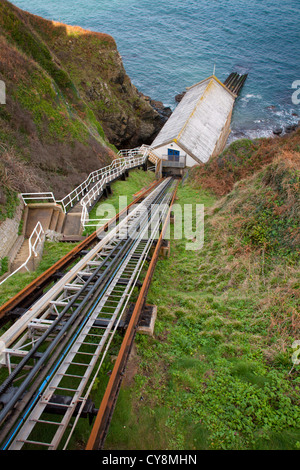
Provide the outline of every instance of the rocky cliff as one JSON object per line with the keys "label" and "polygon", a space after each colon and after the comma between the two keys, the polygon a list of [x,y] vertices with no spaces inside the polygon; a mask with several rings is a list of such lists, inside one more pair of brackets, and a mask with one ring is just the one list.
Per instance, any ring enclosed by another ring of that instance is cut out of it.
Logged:
{"label": "rocky cliff", "polygon": [[157,110],[151,105],[151,100],[144,96],[134,87],[126,73],[114,39],[110,36],[46,20],[23,11],[4,0],[0,0],[0,80],[6,84],[6,104],[0,104],[0,216],[5,219],[14,203],[16,191],[53,191],[57,198],[62,197],[92,171],[111,162],[118,148],[129,148],[145,143],[150,143],[162,126],[166,118],[163,107]]}
{"label": "rocky cliff", "polygon": [[119,148],[132,148],[143,143],[151,143],[158,132],[161,128],[164,121],[163,106],[145,96],[137,90],[126,73],[114,39],[109,35],[88,31],[78,27],[74,27],[55,22],[46,21],[42,18],[27,14],[27,20],[54,55],[58,61],[58,65],[66,71],[80,94],[100,122],[109,141]]}

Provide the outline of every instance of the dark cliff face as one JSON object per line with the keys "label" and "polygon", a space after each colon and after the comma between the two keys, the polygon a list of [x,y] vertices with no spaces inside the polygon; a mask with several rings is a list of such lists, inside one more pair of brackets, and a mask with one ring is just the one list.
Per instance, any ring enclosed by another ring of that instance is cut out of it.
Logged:
{"label": "dark cliff face", "polygon": [[164,123],[163,116],[153,108],[148,99],[142,96],[132,84],[126,73],[114,39],[108,35],[86,31],[80,28],[51,22],[22,11],[5,0],[0,0],[0,80],[6,84],[6,104],[0,104],[0,193],[8,195],[11,190],[19,192],[32,191],[53,191],[57,198],[62,197],[86,178],[90,172],[110,163],[120,148],[128,148],[151,142]]}
{"label": "dark cliff face", "polygon": [[160,102],[158,110],[151,100],[140,93],[132,83],[126,72],[115,42],[111,36],[85,30],[79,27],[72,27],[55,22],[50,22],[36,16],[28,16],[30,24],[39,34],[41,38],[55,55],[60,65],[69,75],[76,88],[100,122],[109,141],[118,148],[131,148],[143,144],[150,144],[158,133],[165,121],[161,111],[164,107]]}

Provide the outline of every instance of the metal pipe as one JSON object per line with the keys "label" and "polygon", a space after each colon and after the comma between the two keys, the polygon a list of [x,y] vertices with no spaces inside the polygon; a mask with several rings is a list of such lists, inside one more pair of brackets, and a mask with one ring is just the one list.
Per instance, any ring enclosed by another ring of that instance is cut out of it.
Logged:
{"label": "metal pipe", "polygon": [[179,183],[177,183],[172,199],[168,213],[166,218],[152,258],[142,287],[127,329],[117,358],[107,387],[98,412],[93,428],[86,446],[86,450],[99,450],[103,444],[106,434],[109,421],[111,417],[120,385],[121,378],[134,338],[139,317],[146,298],[152,276],[155,268],[163,238],[168,225],[171,210],[176,194],[177,188]]}
{"label": "metal pipe", "polygon": [[70,252],[58,261],[56,263],[34,280],[17,294],[0,307],[0,320],[4,318],[10,311],[17,307],[28,298],[38,289],[42,290],[52,279],[55,274],[65,268],[78,257],[80,256],[81,251],[90,247],[95,241],[99,235],[109,228],[110,225],[121,218],[124,212],[129,210],[128,209],[133,205],[141,201],[145,196],[162,182],[162,179],[153,183],[145,190],[131,203],[109,222],[108,222],[102,227],[94,232],[70,251]]}
{"label": "metal pipe", "polygon": [[[111,272],[118,261],[118,257],[117,257],[112,260],[98,279],[93,287],[88,292],[82,302],[76,309],[44,353],[43,355],[29,373],[12,398],[0,412],[0,423],[3,421],[10,410],[15,404],[43,365],[46,360],[59,342],[62,337],[76,319],[84,306],[91,296],[98,290],[104,287],[105,277]],[[58,317],[39,340],[36,344],[28,353],[19,364],[13,372],[3,383],[0,388],[0,394],[6,390],[16,376],[28,362],[31,357],[35,354],[40,346],[58,324],[70,308],[95,277],[103,266],[107,261],[106,259],[97,269],[93,275],[89,279],[80,291],[74,296],[69,305],[65,307]],[[129,245],[134,242],[129,237],[119,251],[118,256],[121,256]],[[123,239],[113,250],[110,256],[119,248],[123,241]],[[155,198],[152,204],[159,200],[161,196],[161,191]],[[171,180],[163,187],[162,192],[168,188]],[[136,224],[140,223],[138,218]]]}

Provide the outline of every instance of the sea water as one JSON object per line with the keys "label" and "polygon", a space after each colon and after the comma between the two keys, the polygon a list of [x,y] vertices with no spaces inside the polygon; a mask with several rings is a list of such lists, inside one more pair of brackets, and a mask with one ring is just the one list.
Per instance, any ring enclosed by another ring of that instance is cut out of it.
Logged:
{"label": "sea water", "polygon": [[300,104],[295,99],[295,87],[300,79],[300,0],[253,0],[249,1],[235,0],[47,0],[13,0],[14,4],[25,10],[49,19],[112,35],[115,39],[127,73],[136,87],[142,92],[174,109],[176,105],[175,96],[190,86],[215,73],[222,82],[232,72],[247,73],[248,77],[234,108],[231,139],[246,137],[252,138],[271,135],[274,128],[286,126],[300,121]]}

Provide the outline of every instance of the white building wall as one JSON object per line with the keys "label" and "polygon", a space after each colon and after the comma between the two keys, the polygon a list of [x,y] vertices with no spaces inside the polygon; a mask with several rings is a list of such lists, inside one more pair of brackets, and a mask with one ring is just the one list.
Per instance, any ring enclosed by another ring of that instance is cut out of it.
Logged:
{"label": "white building wall", "polygon": [[186,157],[186,166],[191,167],[197,164],[199,162],[197,162],[185,151],[178,145],[174,142],[171,142],[171,143],[163,145],[159,147],[154,149],[155,154],[160,158],[163,160],[168,160],[168,149],[171,149],[176,150],[180,152],[180,157]]}
{"label": "white building wall", "polygon": [[180,151],[180,156],[184,156],[186,154],[176,143],[172,142],[173,143],[166,144],[154,149],[156,155],[160,157],[162,159],[168,159],[168,150],[169,148],[175,150]]}
{"label": "white building wall", "polygon": [[[176,108],[152,144],[154,152],[162,159],[167,159],[167,152],[168,148],[172,148],[180,150],[180,155],[186,155],[186,166],[190,167],[201,162],[205,163],[218,150],[222,150],[222,146],[224,146],[230,130],[230,120],[233,107],[235,101],[235,97],[216,77],[212,76],[189,88],[182,100]],[[173,147],[169,144],[172,140]],[[191,156],[195,155],[195,159]]]}
{"label": "white building wall", "polygon": [[186,162],[186,166],[188,167],[192,167],[197,164],[198,165],[199,165],[198,162],[197,162],[189,155],[187,155]]}

